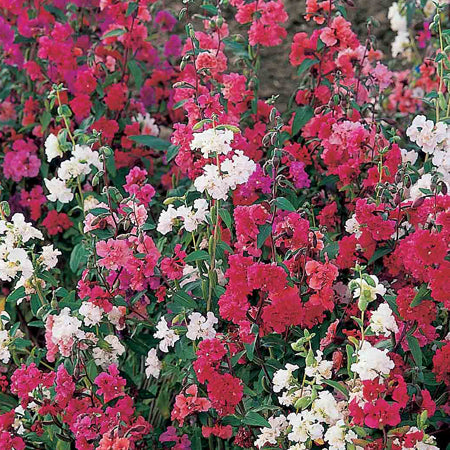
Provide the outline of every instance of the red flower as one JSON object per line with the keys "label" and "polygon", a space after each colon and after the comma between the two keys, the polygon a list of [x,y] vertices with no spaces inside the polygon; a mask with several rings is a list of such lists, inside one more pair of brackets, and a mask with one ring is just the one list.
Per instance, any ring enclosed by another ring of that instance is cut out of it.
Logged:
{"label": "red flower", "polygon": [[60,233],[69,228],[73,225],[73,222],[71,221],[66,213],[59,213],[55,210],[50,210],[45,218],[42,223],[43,226],[46,227],[47,231],[50,236]]}
{"label": "red flower", "polygon": [[401,421],[399,412],[400,406],[395,403],[388,403],[385,399],[379,398],[374,404],[369,402],[364,405],[364,412],[365,416],[364,421],[367,426],[371,428],[381,428],[387,425],[395,426]]}

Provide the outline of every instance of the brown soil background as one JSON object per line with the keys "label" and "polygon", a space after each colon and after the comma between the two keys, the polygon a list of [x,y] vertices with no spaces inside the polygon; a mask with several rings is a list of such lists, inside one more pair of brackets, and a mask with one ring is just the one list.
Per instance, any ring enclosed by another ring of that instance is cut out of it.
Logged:
{"label": "brown soil background", "polygon": [[[314,26],[313,22],[309,23],[304,20],[306,0],[284,0],[285,7],[289,17],[288,21],[284,25],[289,34],[283,43],[277,47],[263,48],[261,52],[260,91],[260,97],[269,98],[273,95],[279,96],[275,104],[281,110],[285,110],[289,98],[297,86],[296,69],[289,65],[288,57],[293,36],[300,31],[311,31]],[[348,0],[354,3],[354,6],[347,5],[348,18],[351,22],[354,30],[358,35],[363,44],[367,36],[367,29],[366,22],[369,17],[375,18],[379,23],[379,27],[371,29],[376,38],[375,46],[388,55],[390,54],[390,44],[395,36],[390,29],[387,16],[389,7],[395,0]],[[245,28],[232,20],[234,8],[228,7],[223,13],[229,25],[231,34],[242,34]],[[182,0],[164,0],[168,7],[176,12],[182,8]],[[201,29],[201,25],[194,23],[195,28]]]}
{"label": "brown soil background", "polygon": [[[287,38],[280,47],[263,48],[262,55],[260,79],[261,97],[269,97],[277,93],[280,97],[276,103],[280,108],[284,109],[289,97],[297,85],[295,70],[289,63],[287,57],[289,53],[293,36],[300,31],[310,31],[314,25],[304,20],[305,0],[284,0],[285,6],[289,16],[289,20],[285,25],[288,34]],[[376,38],[376,46],[388,56],[390,55],[390,44],[395,36],[390,29],[387,16],[389,7],[394,0],[353,0],[355,6],[347,6],[348,19],[352,24],[353,28],[363,44],[367,36],[367,29],[366,22],[369,17],[375,18],[379,23],[379,27],[371,29]]]}

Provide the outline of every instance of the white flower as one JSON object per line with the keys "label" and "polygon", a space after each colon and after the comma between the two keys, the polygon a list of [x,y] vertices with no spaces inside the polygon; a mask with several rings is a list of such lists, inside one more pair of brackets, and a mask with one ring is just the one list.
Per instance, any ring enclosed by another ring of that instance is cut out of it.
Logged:
{"label": "white flower", "polygon": [[73,338],[77,338],[80,339],[84,338],[84,332],[80,329],[82,322],[77,318],[72,316],[69,308],[65,307],[60,313],[59,315],[53,316],[52,334],[51,338],[54,344],[61,346],[66,346],[66,345],[71,347]]}
{"label": "white flower", "polygon": [[237,185],[246,183],[251,175],[255,171],[256,167],[255,162],[244,155],[242,151],[237,150],[231,159],[227,159],[221,164],[220,171],[217,165],[208,164],[203,167],[204,173],[194,181],[194,185],[199,192],[207,191],[209,195],[215,199],[219,199],[226,200],[230,189],[235,189]]}
{"label": "white flower", "polygon": [[414,165],[417,160],[418,156],[418,154],[416,151],[412,150],[409,151],[405,149],[401,148],[400,151],[401,151],[402,163],[406,164],[404,163],[410,162],[411,165]]}
{"label": "white flower", "polygon": [[194,180],[194,185],[198,192],[203,192],[207,191],[209,195],[215,199],[219,199],[226,200],[228,195],[228,191],[230,187],[226,179],[223,178],[220,174],[218,167],[215,165],[208,164],[203,167],[204,173]]}
{"label": "white flower", "polygon": [[347,443],[352,443],[354,439],[358,438],[357,434],[350,430],[346,431],[346,427],[343,420],[339,420],[336,424],[330,427],[326,432],[324,436],[324,440],[329,444],[329,450],[347,450]]}
{"label": "white flower", "polygon": [[125,313],[124,308],[120,308],[116,306],[113,306],[109,312],[107,314],[108,320],[117,328],[115,329],[121,330],[125,328],[125,323],[121,320]]}
{"label": "white flower", "polygon": [[415,200],[426,195],[421,190],[421,189],[426,190],[431,190],[432,178],[432,174],[428,173],[421,176],[421,177],[410,189],[409,195],[410,199]]}
{"label": "white flower", "polygon": [[254,443],[258,448],[262,448],[266,443],[277,444],[277,438],[281,436],[286,430],[288,426],[285,416],[281,415],[277,417],[270,417],[268,420],[270,427],[265,427],[260,430],[260,434],[257,439]]}
{"label": "white flower", "polygon": [[83,322],[87,326],[93,326],[98,325],[101,321],[103,312],[101,308],[91,302],[84,301],[79,309],[79,313],[84,316]]}
{"label": "white flower", "polygon": [[47,188],[50,193],[47,197],[51,202],[59,201],[62,203],[69,203],[74,197],[74,195],[70,189],[66,186],[66,182],[58,178],[54,178],[50,180],[48,179],[44,179],[45,184]]}
{"label": "white flower", "polygon": [[157,228],[158,232],[164,235],[172,231],[174,225],[178,217],[177,211],[175,207],[171,204],[167,210],[161,212],[158,223]]}
{"label": "white flower", "polygon": [[142,127],[142,134],[156,136],[160,135],[159,134],[159,128],[156,123],[154,118],[152,118],[148,112],[145,115],[145,116],[140,113],[138,113],[136,117],[132,118],[132,122],[138,122]]}
{"label": "white flower", "polygon": [[61,253],[58,249],[54,249],[52,244],[50,245],[43,246],[41,256],[42,262],[46,267],[47,269],[51,269],[55,267],[56,266],[58,262],[58,258],[61,254]]}
{"label": "white flower", "polygon": [[309,439],[316,440],[323,438],[324,427],[319,423],[318,418],[313,412],[306,410],[298,414],[294,413],[289,414],[287,417],[289,424],[292,428],[291,432],[287,435],[290,441],[304,443]]}
{"label": "white flower", "polygon": [[229,158],[223,162],[221,166],[221,171],[227,173],[227,181],[231,189],[235,189],[237,185],[246,183],[252,174],[256,169],[256,163],[243,154],[243,152],[239,150],[236,150],[234,155],[231,160]]}
{"label": "white flower", "polygon": [[6,365],[9,361],[11,356],[8,347],[10,340],[9,336],[8,331],[4,330],[0,330],[0,361],[2,361]]}
{"label": "white flower", "polygon": [[18,274],[20,272],[22,276],[22,281],[20,284],[22,285],[24,281],[30,278],[33,274],[33,266],[31,261],[28,256],[27,252],[22,248],[14,248],[10,249],[4,245],[0,245],[0,280],[7,281],[13,280]]}
{"label": "white flower", "polygon": [[315,382],[319,384],[322,383],[323,379],[331,379],[332,373],[333,361],[322,360],[323,352],[319,350],[316,353],[314,364],[308,365],[305,369],[305,373],[309,378],[314,378]]}
{"label": "white flower", "polygon": [[361,297],[365,300],[370,302],[375,300],[377,295],[384,296],[386,292],[386,288],[379,282],[378,278],[374,275],[369,275],[372,281],[368,282],[365,278],[358,278],[350,282],[350,287],[353,291],[353,298],[359,298]]}
{"label": "white flower", "polygon": [[169,329],[167,322],[164,317],[162,317],[156,327],[157,331],[154,335],[155,338],[161,339],[159,346],[160,350],[167,353],[169,351],[167,347],[173,347],[180,338],[180,336],[176,334],[174,330]]}
{"label": "white flower", "polygon": [[355,234],[355,237],[358,238],[360,237],[362,233],[360,229],[360,225],[355,216],[354,214],[352,217],[347,220],[345,226],[345,230],[350,234]]}
{"label": "white flower", "polygon": [[325,422],[329,425],[333,425],[343,418],[343,415],[339,408],[338,404],[331,392],[327,391],[320,391],[317,398],[313,403],[311,408],[313,412]]}
{"label": "white flower", "polygon": [[421,115],[417,115],[414,119],[410,126],[406,132],[411,141],[416,143],[426,153],[433,154],[439,144],[445,140],[447,136],[447,125],[442,122],[438,122],[436,126],[432,120],[427,120],[425,116]]}
{"label": "white flower", "polygon": [[47,157],[47,161],[49,162],[53,160],[53,159],[57,157],[62,156],[63,153],[59,146],[57,136],[53,135],[55,134],[50,134],[45,141],[44,145],[45,149],[45,153]]}
{"label": "white flower", "polygon": [[90,166],[94,166],[99,170],[103,170],[103,165],[99,158],[99,154],[97,151],[93,151],[89,146],[83,145],[75,145],[74,151],[72,153],[72,158],[80,164],[83,164],[88,167],[83,169],[83,173],[87,174],[91,172]]}
{"label": "white flower", "polygon": [[120,342],[117,336],[113,335],[108,335],[104,339],[109,346],[107,349],[96,347],[93,350],[93,356],[96,364],[106,369],[109,365],[117,363],[120,356],[125,353],[125,348]]}
{"label": "white flower", "polygon": [[399,330],[391,309],[387,303],[382,303],[372,314],[370,320],[370,326],[372,331],[377,335],[382,334],[387,337],[392,333],[397,333]]}
{"label": "white flower", "polygon": [[215,337],[216,333],[214,329],[214,325],[218,323],[218,319],[214,315],[212,312],[207,312],[207,319],[201,314],[197,312],[193,312],[189,317],[190,322],[187,327],[187,331],[186,336],[189,339],[194,341],[198,339],[211,339]]}
{"label": "white flower", "polygon": [[351,370],[359,375],[362,380],[372,380],[381,375],[388,375],[395,366],[394,362],[387,356],[388,350],[380,350],[374,347],[368,342],[364,341],[357,353],[357,361],[351,365]]}
{"label": "white flower", "polygon": [[208,202],[204,199],[196,199],[194,202],[194,210],[191,210],[186,214],[181,217],[184,221],[184,227],[186,231],[191,232],[196,231],[197,227],[203,222],[206,222],[206,218],[208,211]]}
{"label": "white flower", "polygon": [[152,376],[157,379],[159,378],[160,373],[162,365],[157,356],[157,352],[154,348],[149,350],[145,363],[146,367],[145,371],[147,378],[151,378],[149,377]]}
{"label": "white flower", "polygon": [[12,217],[11,221],[14,228],[14,233],[16,237],[20,237],[20,240],[25,243],[34,238],[39,239],[43,239],[43,236],[41,232],[35,228],[29,223],[25,221],[24,215],[20,213],[15,213]]}
{"label": "white flower", "polygon": [[284,389],[288,390],[295,386],[295,379],[293,376],[293,372],[297,370],[300,366],[289,364],[289,363],[285,365],[286,369],[277,370],[274,374],[272,382],[273,384],[273,390],[276,394]]}
{"label": "white flower", "polygon": [[100,202],[92,195],[90,195],[84,199],[83,207],[86,212],[98,206]]}
{"label": "white flower", "polygon": [[194,134],[190,146],[192,150],[200,149],[204,158],[208,158],[212,154],[226,154],[232,149],[230,144],[234,137],[232,130],[217,130],[212,128],[202,132]]}
{"label": "white flower", "polygon": [[395,31],[402,31],[407,30],[407,18],[401,14],[399,5],[396,1],[389,7],[388,14],[388,18],[390,21],[391,30]]}
{"label": "white flower", "polygon": [[183,278],[180,282],[180,286],[182,287],[189,283],[193,282],[199,279],[199,273],[197,268],[188,264],[186,264],[183,268]]}

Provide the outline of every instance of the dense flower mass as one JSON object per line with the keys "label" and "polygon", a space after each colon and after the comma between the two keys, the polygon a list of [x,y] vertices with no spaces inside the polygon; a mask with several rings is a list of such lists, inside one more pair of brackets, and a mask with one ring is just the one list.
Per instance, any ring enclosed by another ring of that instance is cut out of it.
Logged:
{"label": "dense flower mass", "polygon": [[[436,450],[447,448],[450,423],[450,337],[448,320],[450,304],[450,26],[448,1],[398,0],[383,12],[392,32],[387,53],[376,37],[377,20],[368,19],[365,33],[359,35],[346,14],[353,3],[347,0],[295,1],[295,19],[283,0],[0,0],[0,373],[0,450],[42,449],[56,450],[223,449]],[[267,52],[275,52],[295,73],[295,92],[287,92],[284,72],[272,74],[283,91],[269,94],[261,88],[268,69]]]}

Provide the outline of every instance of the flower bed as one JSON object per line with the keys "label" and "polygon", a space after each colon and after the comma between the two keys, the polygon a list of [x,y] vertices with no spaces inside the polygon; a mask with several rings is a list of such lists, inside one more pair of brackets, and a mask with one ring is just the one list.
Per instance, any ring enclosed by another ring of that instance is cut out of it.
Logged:
{"label": "flower bed", "polygon": [[262,99],[259,88],[264,48],[285,45],[287,15],[282,0],[180,0],[171,11],[158,0],[0,0],[0,111],[1,163],[0,212],[0,449],[115,450],[164,448],[187,449],[365,449],[420,450],[445,448],[449,431],[450,341],[449,325],[450,163],[450,37],[447,6],[424,2],[394,2],[387,13],[394,36],[391,55],[382,54],[374,37],[377,21],[368,18],[365,36],[357,36],[346,16],[350,1],[328,0],[299,2],[299,12],[307,26],[295,34],[285,61],[296,69],[296,89],[282,106],[276,96]]}

